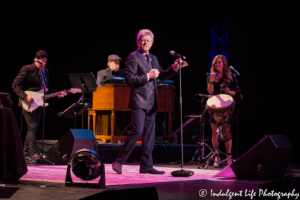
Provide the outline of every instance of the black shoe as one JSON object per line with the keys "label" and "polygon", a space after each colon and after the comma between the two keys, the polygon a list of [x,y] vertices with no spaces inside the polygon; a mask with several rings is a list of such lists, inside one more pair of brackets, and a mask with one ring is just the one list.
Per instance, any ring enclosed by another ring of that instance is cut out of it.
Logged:
{"label": "black shoe", "polygon": [[112,166],[113,170],[119,174],[122,174],[122,165],[116,161],[112,164]]}
{"label": "black shoe", "polygon": [[144,173],[155,174],[163,174],[166,172],[164,171],[159,171],[153,168],[148,168],[150,169],[140,169],[140,173]]}

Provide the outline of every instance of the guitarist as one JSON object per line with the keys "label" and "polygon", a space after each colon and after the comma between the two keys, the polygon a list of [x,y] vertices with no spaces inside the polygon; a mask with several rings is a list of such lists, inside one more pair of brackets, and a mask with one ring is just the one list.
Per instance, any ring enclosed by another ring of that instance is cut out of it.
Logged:
{"label": "guitarist", "polygon": [[[29,105],[31,105],[34,101],[34,99],[27,95],[24,91],[38,91],[43,89],[44,84],[49,92],[57,92],[50,87],[49,76],[48,69],[45,68],[47,63],[48,55],[44,50],[39,50],[35,56],[34,63],[22,67],[18,75],[13,82],[12,87],[14,91],[19,97],[22,101]],[[25,159],[28,160],[32,159],[37,160],[41,158],[37,151],[36,139],[36,135],[38,130],[39,123],[42,115],[43,109],[42,107],[38,107],[37,109],[32,112],[27,112],[22,107],[22,112],[26,121],[28,128],[24,144],[24,151]],[[65,92],[61,92],[61,96],[60,94],[59,97],[63,97],[68,94]],[[19,106],[21,106],[21,101],[19,101]]]}

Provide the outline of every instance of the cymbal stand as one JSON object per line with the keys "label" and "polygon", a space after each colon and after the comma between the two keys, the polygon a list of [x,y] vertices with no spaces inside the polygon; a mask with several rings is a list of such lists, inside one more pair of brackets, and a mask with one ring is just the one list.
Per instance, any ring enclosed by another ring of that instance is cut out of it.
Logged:
{"label": "cymbal stand", "polygon": [[[198,144],[197,149],[193,155],[193,156],[191,160],[192,163],[197,155],[198,155],[197,159],[196,160],[198,165],[198,169],[200,169],[200,165],[201,159],[204,160],[206,159],[214,152],[212,148],[208,147],[210,146],[205,143],[205,137],[204,139],[205,134],[204,127],[205,127],[205,123],[203,122],[207,119],[203,119],[206,117],[205,113],[203,113],[203,107],[204,96],[202,96],[201,101],[201,114],[203,114],[199,116],[200,128],[200,136]],[[206,146],[210,151],[210,153],[206,156],[204,156],[205,148]],[[202,137],[202,143],[201,140],[201,135]],[[207,113],[207,110],[204,111],[204,112],[206,111]]]}
{"label": "cymbal stand", "polygon": [[228,155],[225,153],[221,151],[220,150],[220,138],[223,137],[222,131],[222,127],[227,126],[229,125],[227,124],[222,124],[222,125],[217,123],[215,124],[219,127],[218,130],[218,150],[213,152],[211,156],[206,161],[204,165],[203,163],[203,166],[206,170],[211,161],[213,161],[214,163],[215,156],[220,156],[220,154],[222,154],[226,156],[226,159],[223,160],[218,163],[220,164],[228,160]]}
{"label": "cymbal stand", "polygon": [[[200,169],[200,165],[201,159],[204,160],[206,160],[210,155],[214,153],[214,151],[209,145],[204,142],[204,139],[203,142],[198,142],[197,150],[195,152],[192,158],[191,162],[193,162],[196,156],[198,155],[197,159],[196,160],[198,165],[198,169]],[[210,151],[210,153],[204,157],[204,153],[205,147],[209,149]]]}

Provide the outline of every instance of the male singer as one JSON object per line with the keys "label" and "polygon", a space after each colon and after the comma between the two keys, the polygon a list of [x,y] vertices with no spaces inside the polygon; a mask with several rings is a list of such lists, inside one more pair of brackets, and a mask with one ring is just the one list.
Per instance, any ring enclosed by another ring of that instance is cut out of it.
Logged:
{"label": "male singer", "polygon": [[[19,96],[20,100],[24,101],[26,104],[31,105],[35,100],[28,95],[23,91],[40,91],[44,84],[50,92],[57,92],[50,87],[49,76],[49,71],[45,68],[47,63],[48,55],[44,50],[39,50],[35,56],[34,63],[22,67],[18,75],[13,82],[12,87],[15,93]],[[25,140],[24,147],[24,153],[26,160],[39,160],[40,156],[37,151],[36,136],[43,109],[42,107],[38,107],[37,109],[32,112],[28,112],[22,109],[22,114],[23,114],[28,127],[28,129]],[[67,95],[64,91],[58,97],[63,97]]]}
{"label": "male singer", "polygon": [[182,67],[189,65],[184,61],[177,59],[167,70],[163,70],[159,64],[157,57],[149,53],[149,51],[153,43],[154,37],[153,33],[149,30],[145,29],[139,31],[136,42],[138,47],[138,49],[130,54],[125,61],[125,80],[131,86],[130,97],[130,107],[132,114],[131,121],[132,125],[132,129],[128,134],[127,138],[116,160],[112,166],[113,170],[120,174],[122,173],[122,166],[126,161],[134,147],[140,136],[143,134],[140,165],[140,173],[160,174],[164,174],[164,171],[159,171],[153,168],[152,152],[153,150],[155,135],[155,121],[157,105],[157,78],[163,81],[175,75],[179,67],[179,61]]}

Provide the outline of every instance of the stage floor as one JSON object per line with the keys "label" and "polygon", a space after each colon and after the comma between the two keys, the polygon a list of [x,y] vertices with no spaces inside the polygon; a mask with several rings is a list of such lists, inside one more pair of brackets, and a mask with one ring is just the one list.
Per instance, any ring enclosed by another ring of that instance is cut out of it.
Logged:
{"label": "stage floor", "polygon": [[[123,174],[116,174],[111,168],[111,163],[105,164],[106,189],[99,189],[76,187],[66,187],[64,184],[67,166],[65,165],[28,165],[28,172],[18,181],[0,181],[0,198],[15,199],[97,199],[107,199],[105,195],[109,196],[113,199],[113,195],[122,194],[124,199],[148,199],[150,195],[146,193],[152,191],[150,187],[155,187],[157,191],[160,200],[165,199],[230,199],[226,192],[228,191],[237,195],[231,199],[250,199],[250,194],[256,191],[256,195],[252,199],[262,199],[258,195],[258,186],[269,181],[247,180],[242,180],[234,178],[222,178],[214,177],[222,168],[215,169],[211,166],[206,169],[198,169],[198,164],[185,165],[183,169],[193,171],[195,175],[188,177],[174,177],[170,175],[172,171],[181,169],[178,164],[155,164],[155,168],[166,171],[164,175],[139,174],[139,164],[129,164],[123,165]],[[299,165],[293,165],[293,175],[299,175]],[[72,175],[73,182],[81,181],[81,180]],[[221,193],[226,194],[222,196],[212,196]],[[96,182],[100,179],[94,179],[92,183]],[[243,195],[238,196],[241,190]],[[206,195],[203,198],[199,195]],[[276,199],[275,197],[270,199]]]}

